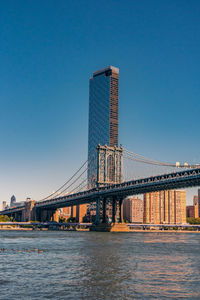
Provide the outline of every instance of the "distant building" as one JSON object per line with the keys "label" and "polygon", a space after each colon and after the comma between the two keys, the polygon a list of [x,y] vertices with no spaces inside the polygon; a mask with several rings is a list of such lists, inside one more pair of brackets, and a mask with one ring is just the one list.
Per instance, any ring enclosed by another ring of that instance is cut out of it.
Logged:
{"label": "distant building", "polygon": [[199,210],[198,197],[196,194],[193,198],[193,205],[187,206],[186,209],[186,217],[198,218],[199,216]]}
{"label": "distant building", "polygon": [[4,202],[3,200],[2,205],[2,210],[5,210],[7,205],[5,200]]}
{"label": "distant building", "polygon": [[144,223],[155,224],[181,224],[186,223],[186,192],[183,190],[171,190],[167,191],[163,191],[148,193],[144,194]]}
{"label": "distant building", "polygon": [[143,200],[140,199],[135,197],[127,197],[123,202],[123,219],[126,220],[131,223],[143,223]]}
{"label": "distant building", "polygon": [[193,205],[191,206],[187,206],[186,209],[186,215],[187,219],[189,217],[195,218],[195,206]]}
{"label": "distant building", "polygon": [[86,217],[87,213],[87,204],[83,204],[79,205],[73,206],[71,208],[71,213],[70,217],[75,218],[75,221],[78,223],[82,223],[84,221],[84,217]]}
{"label": "distant building", "polygon": [[198,217],[200,217],[200,189],[198,189],[198,204],[197,202],[198,208]]}
{"label": "distant building", "polygon": [[73,208],[69,207],[63,207],[65,208],[61,208],[59,209],[60,213],[59,217],[60,215],[60,218],[65,219],[66,222],[71,216],[71,209]]}
{"label": "distant building", "polygon": [[11,198],[10,203],[10,207],[14,207],[16,202],[16,197],[13,195]]}
{"label": "distant building", "polygon": [[199,217],[199,210],[198,197],[196,194],[193,198],[194,213],[194,217],[197,218]]}
{"label": "distant building", "polygon": [[193,198],[193,205],[198,205],[198,195],[195,195]]}

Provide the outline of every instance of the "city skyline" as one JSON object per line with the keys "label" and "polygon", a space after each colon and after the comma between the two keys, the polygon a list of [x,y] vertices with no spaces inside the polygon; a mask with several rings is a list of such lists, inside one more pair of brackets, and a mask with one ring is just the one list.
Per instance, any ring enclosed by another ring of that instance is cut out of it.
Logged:
{"label": "city skyline", "polygon": [[[41,3],[41,15],[37,10],[37,1],[28,7],[24,1],[22,5],[10,1],[14,4],[10,7],[4,2],[1,13],[4,24],[2,33],[1,56],[1,114],[0,123],[2,130],[0,134],[2,145],[0,152],[2,170],[0,179],[2,183],[0,197],[1,205],[3,200],[9,201],[12,194],[16,195],[17,201],[23,201],[28,197],[39,200],[54,190],[72,174],[87,156],[88,100],[88,78],[92,71],[107,65],[113,65],[120,68],[120,114],[119,141],[127,148],[151,158],[172,162],[179,162],[200,163],[198,132],[200,121],[198,117],[199,101],[199,55],[200,51],[199,34],[200,28],[198,20],[200,5],[195,1],[189,4],[185,0],[178,7],[174,1],[163,4],[153,1],[149,4],[144,0],[140,4],[129,1],[129,6],[119,3],[116,10],[113,2],[92,5],[90,0],[87,5],[79,4],[87,17],[87,19],[78,13],[76,4],[61,2],[60,6]],[[70,20],[70,14],[76,12],[74,19]],[[196,189],[190,196],[191,200],[196,193]],[[90,30],[92,23],[95,27],[95,31]],[[101,27],[95,22],[97,16]],[[82,26],[76,25],[78,18]],[[43,14],[47,9],[48,15]],[[93,34],[98,32],[98,37]]]}

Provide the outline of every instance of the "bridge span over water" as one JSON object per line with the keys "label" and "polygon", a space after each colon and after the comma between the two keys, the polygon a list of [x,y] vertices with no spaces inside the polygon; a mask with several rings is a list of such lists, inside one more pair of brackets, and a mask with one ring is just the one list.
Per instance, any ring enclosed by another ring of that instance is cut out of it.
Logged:
{"label": "bridge span over water", "polygon": [[[27,209],[26,205],[19,207],[13,208],[0,212],[1,215],[15,216],[16,220],[23,220],[23,215],[26,210],[31,210],[30,219],[28,220],[34,220],[45,221],[42,216],[44,212],[48,212],[47,216],[52,216],[58,208],[84,204],[94,202],[96,202],[96,222],[98,222],[100,201],[103,208],[103,214],[105,214],[107,200],[112,201],[113,215],[113,221],[115,222],[117,210],[118,210],[118,221],[121,222],[122,218],[122,210],[121,208],[123,199],[130,195],[134,195],[157,191],[175,189],[192,187],[200,185],[200,168],[193,168],[171,173],[154,176],[135,180],[128,181],[118,184],[112,184],[107,186],[94,188],[86,191],[63,196],[61,197],[57,197],[47,200],[31,203]],[[105,219],[105,215],[103,215],[103,219]]]}

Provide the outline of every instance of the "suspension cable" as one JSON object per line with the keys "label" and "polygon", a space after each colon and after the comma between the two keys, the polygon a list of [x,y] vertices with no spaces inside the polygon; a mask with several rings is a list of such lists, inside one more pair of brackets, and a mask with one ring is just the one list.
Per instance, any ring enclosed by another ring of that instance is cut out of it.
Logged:
{"label": "suspension cable", "polygon": [[200,166],[200,164],[193,165],[191,164],[181,165],[180,163],[179,165],[170,163],[166,163],[150,159],[147,158],[143,156],[132,152],[125,149],[125,154],[127,157],[125,156],[125,157],[135,161],[141,162],[143,163],[157,165],[162,166],[173,167],[177,167],[186,168],[184,167],[191,168],[195,168]]}
{"label": "suspension cable", "polygon": [[137,158],[134,157],[126,154],[127,155],[123,157],[126,158],[127,158],[131,160],[147,164],[156,165],[163,166],[176,167],[176,165],[174,164],[168,164],[164,163],[145,160]]}
{"label": "suspension cable", "polygon": [[79,185],[69,192],[69,194],[71,194],[77,189],[86,181],[87,181],[87,178],[83,180]]}
{"label": "suspension cable", "polygon": [[[88,165],[87,169],[82,172],[78,177],[79,178],[75,178],[77,179],[75,180],[67,187],[61,192],[61,194],[71,187],[77,180],[78,182],[78,180],[86,171],[90,169],[90,167],[94,165],[95,158],[94,156],[93,161],[92,159]],[[88,179],[86,178],[84,181],[85,181]],[[75,187],[74,190],[76,189]],[[69,194],[71,193],[70,191]]]}
{"label": "suspension cable", "polygon": [[136,158],[134,157],[134,159],[139,161],[140,162],[144,162],[157,165],[161,165],[165,166],[176,167],[176,164],[166,163],[163,162],[150,159],[147,158],[141,155],[137,154],[125,149],[125,152],[128,156],[136,156]]}
{"label": "suspension cable", "polygon": [[[91,166],[94,165],[95,157],[91,160],[90,161],[86,170],[83,171],[74,181],[63,190],[59,193],[59,195],[60,196],[65,192],[72,186],[73,186],[73,184],[77,182],[79,178],[81,178],[82,175],[89,169],[90,169]],[[58,195],[53,196],[55,197],[58,196]],[[76,188],[78,187],[74,188],[74,191]],[[85,182],[87,180],[86,178]],[[71,193],[70,191],[69,194]]]}
{"label": "suspension cable", "polygon": [[[88,158],[81,166],[67,181],[58,189],[57,190],[46,197],[40,200],[41,201],[47,200],[49,198],[55,195],[64,187],[74,178],[87,163],[88,162]],[[96,148],[91,155],[91,157],[89,163],[90,165],[91,161],[93,161],[95,157],[92,160],[92,158],[96,151]],[[64,191],[60,192],[61,195],[66,189],[67,189],[67,187]],[[87,171],[89,169],[87,168],[83,173]],[[78,178],[80,178],[79,176]]]}

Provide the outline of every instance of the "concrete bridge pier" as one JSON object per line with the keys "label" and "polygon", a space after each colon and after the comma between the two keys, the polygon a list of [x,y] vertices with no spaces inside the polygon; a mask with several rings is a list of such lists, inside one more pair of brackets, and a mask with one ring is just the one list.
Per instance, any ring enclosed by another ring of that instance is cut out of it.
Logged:
{"label": "concrete bridge pier", "polygon": [[112,222],[110,230],[112,232],[129,232],[129,229],[125,223],[123,223],[123,199],[122,197],[118,197],[114,199],[113,200],[113,215]]}
{"label": "concrete bridge pier", "polygon": [[[102,198],[100,198],[96,199],[96,217],[94,225],[91,227],[91,231],[107,231],[124,232],[129,231],[128,228],[124,222],[123,224],[123,198],[121,197],[113,197],[110,199]],[[109,202],[111,199],[112,212],[112,222],[111,224],[107,222],[106,214],[106,210],[107,204],[109,199]]]}

